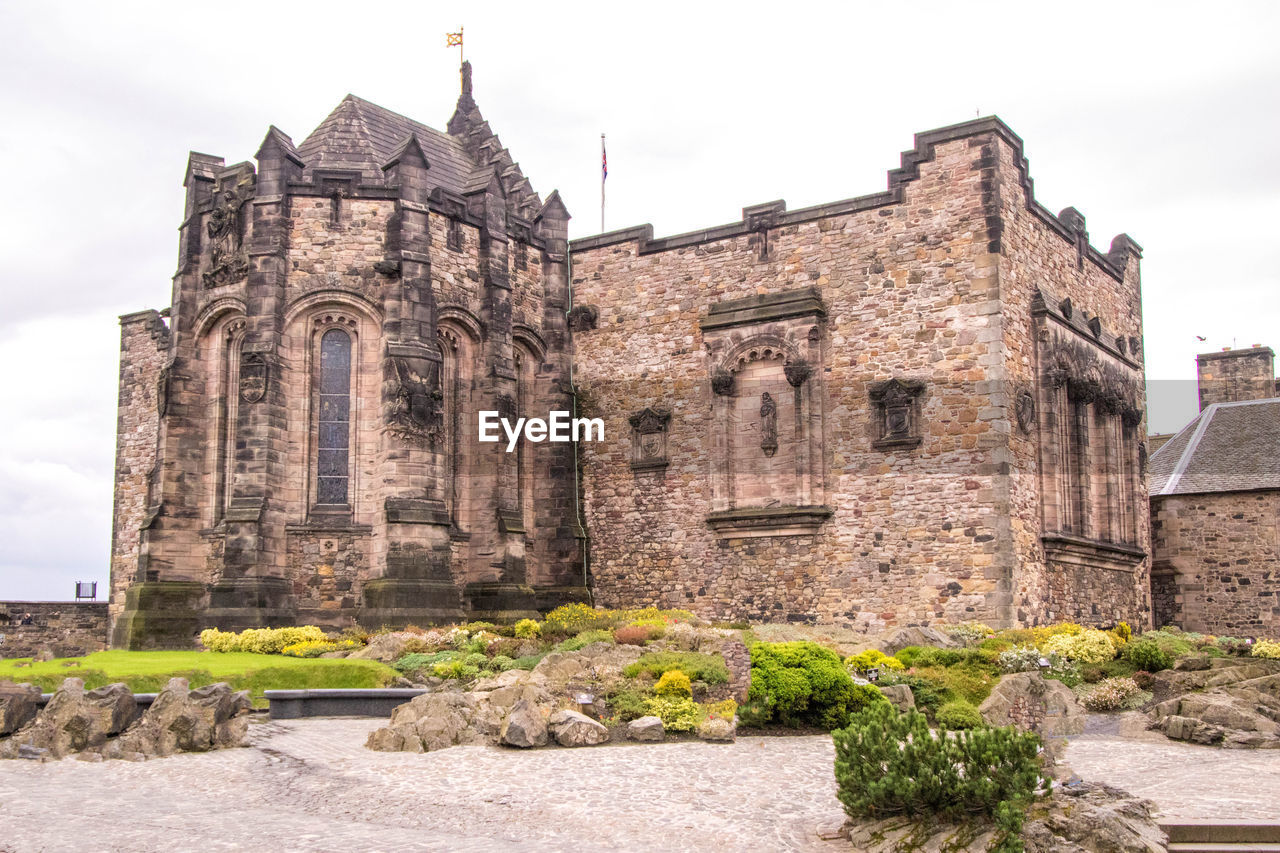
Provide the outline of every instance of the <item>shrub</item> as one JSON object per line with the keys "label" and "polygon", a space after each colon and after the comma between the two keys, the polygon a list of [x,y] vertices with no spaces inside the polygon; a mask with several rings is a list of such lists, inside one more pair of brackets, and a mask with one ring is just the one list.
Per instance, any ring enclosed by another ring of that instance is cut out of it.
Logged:
{"label": "shrub", "polygon": [[938,710],[936,716],[936,724],[942,728],[950,730],[970,730],[984,727],[986,723],[976,707],[972,704],[963,700],[955,700],[942,705]]}
{"label": "shrub", "polygon": [[445,679],[470,680],[478,676],[480,671],[477,666],[465,664],[462,660],[454,660],[435,664],[431,667],[431,671],[434,676]]}
{"label": "shrub", "polygon": [[1101,666],[1091,664],[1080,667],[1080,677],[1083,682],[1089,684],[1095,684],[1103,680],[1104,674]]}
{"label": "shrub", "polygon": [[1061,634],[1050,637],[1041,648],[1045,653],[1056,653],[1080,664],[1100,664],[1115,658],[1116,648],[1110,635],[1100,630],[1090,629],[1077,634]]}
{"label": "shrub", "polygon": [[692,686],[689,677],[680,670],[669,670],[663,674],[653,688],[654,694],[661,697],[692,697]]}
{"label": "shrub", "polygon": [[926,647],[916,646],[908,646],[898,651],[894,656],[898,660],[906,667],[909,668],[914,667],[918,656],[924,652]]}
{"label": "shrub", "polygon": [[995,817],[1002,810],[1025,807],[1048,780],[1042,776],[1037,754],[1041,742],[1035,734],[1018,731],[1015,727],[978,729],[949,736],[934,736],[924,715],[912,710],[900,715],[887,703],[866,708],[854,715],[848,727],[833,732],[838,798],[851,819],[882,818],[895,815],[932,816],[955,819],[977,814]]}
{"label": "shrub", "polygon": [[642,646],[646,645],[650,638],[650,630],[648,627],[639,625],[629,625],[615,629],[614,636],[615,641],[619,644]]}
{"label": "shrub", "polygon": [[1111,635],[1117,640],[1116,644],[1118,648],[1122,647],[1129,642],[1132,636],[1132,630],[1127,622],[1121,621],[1110,631]]}
{"label": "shrub", "polygon": [[1039,670],[1042,656],[1037,647],[1024,645],[1013,648],[1001,653],[998,660],[1001,670],[1006,673],[1033,671]]}
{"label": "shrub", "polygon": [[1141,691],[1138,685],[1133,678],[1119,677],[1104,680],[1085,691],[1080,698],[1081,703],[1090,711],[1112,711],[1126,708]]}
{"label": "shrub", "polygon": [[1131,676],[1135,683],[1140,689],[1145,691],[1150,690],[1153,683],[1152,673],[1145,671],[1139,670],[1134,672]]}
{"label": "shrub", "polygon": [[879,683],[883,685],[904,684],[911,688],[916,707],[926,713],[931,721],[936,719],[936,713],[943,704],[954,698],[953,694],[945,687],[933,681],[915,674],[905,674],[892,672],[884,676]]}
{"label": "shrub", "polygon": [[672,670],[680,670],[692,680],[699,680],[709,684],[720,684],[729,682],[729,672],[722,656],[693,652],[676,652],[665,651],[647,653],[633,663],[628,665],[622,670],[625,677],[634,678],[644,673],[659,679],[663,673]]}
{"label": "shrub", "polygon": [[1155,642],[1149,639],[1140,639],[1126,645],[1123,651],[1123,657],[1139,669],[1149,672],[1156,672],[1170,668],[1174,661],[1173,655],[1165,651]]}
{"label": "shrub", "polygon": [[663,721],[664,727],[667,731],[690,731],[698,725],[702,715],[700,707],[692,699],[685,697],[655,697],[645,701],[646,714],[657,716]]}
{"label": "shrub", "polygon": [[894,670],[901,670],[905,667],[898,659],[888,656],[875,648],[847,657],[844,662],[846,667],[850,672],[865,673],[871,669]]}
{"label": "shrub", "polygon": [[459,657],[459,653],[452,651],[443,651],[431,653],[421,653],[417,652],[404,655],[392,663],[392,667],[402,673],[412,672],[433,666],[434,664],[453,661]]}
{"label": "shrub", "polygon": [[701,706],[702,715],[703,719],[712,718],[717,718],[732,721],[737,714],[738,706],[735,700],[731,698],[716,702],[706,703]]}
{"label": "shrub", "polygon": [[1175,658],[1190,653],[1193,649],[1193,643],[1181,632],[1171,628],[1165,628],[1160,630],[1147,632],[1140,636],[1140,641],[1152,641],[1163,651]]}
{"label": "shrub", "polygon": [[514,637],[522,639],[534,639],[540,636],[541,632],[541,626],[536,620],[530,619],[521,619],[514,624],[513,629],[513,633]]}
{"label": "shrub", "polygon": [[1262,639],[1253,644],[1251,655],[1255,657],[1269,659],[1280,659],[1280,642]]}
{"label": "shrub", "polygon": [[207,629],[200,634],[201,643],[210,651],[223,652],[247,652],[263,654],[279,654],[285,647],[307,642],[324,642],[328,639],[323,630],[316,626],[247,629],[238,634],[211,629]]}
{"label": "shrub", "polygon": [[611,629],[620,621],[615,611],[593,608],[583,603],[570,603],[559,607],[548,613],[542,624],[543,632],[556,635],[571,636],[589,630]]}
{"label": "shrub", "polygon": [[284,647],[281,652],[283,655],[302,658],[316,658],[323,654],[336,651],[346,651],[359,648],[360,644],[353,640],[341,640],[339,641],[305,641]]}
{"label": "shrub", "polygon": [[519,657],[512,662],[510,669],[529,670],[533,670],[541,660],[545,657],[546,653],[538,653],[530,655]]}
{"label": "shrub", "polygon": [[488,661],[487,669],[497,672],[501,672],[509,670],[513,668],[514,661],[511,657],[504,655],[497,655]]}
{"label": "shrub", "polygon": [[599,629],[585,631],[556,645],[555,650],[561,652],[570,652],[579,650],[595,642],[601,642],[614,643],[614,637],[612,631]]}
{"label": "shrub", "polygon": [[957,666],[949,668],[941,667],[916,668],[916,675],[936,683],[946,690],[949,698],[963,699],[975,705],[979,704],[987,698],[998,677],[985,670],[972,667]]}
{"label": "shrub", "polygon": [[870,704],[888,702],[874,686],[855,684],[837,654],[812,642],[756,643],[751,649],[751,684],[749,697],[761,701],[772,701],[771,718],[787,726],[813,725],[831,729],[847,724],[850,714]]}
{"label": "shrub", "polygon": [[649,697],[645,692],[631,688],[622,688],[615,690],[606,696],[606,704],[612,716],[619,722],[625,723],[649,714],[647,703]]}
{"label": "shrub", "polygon": [[946,626],[942,629],[947,633],[967,646],[974,646],[996,633],[993,629],[982,623],[973,622]]}

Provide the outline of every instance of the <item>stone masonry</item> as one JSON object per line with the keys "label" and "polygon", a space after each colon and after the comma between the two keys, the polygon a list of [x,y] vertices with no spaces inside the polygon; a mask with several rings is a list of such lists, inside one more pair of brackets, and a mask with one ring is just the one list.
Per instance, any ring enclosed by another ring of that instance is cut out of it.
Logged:
{"label": "stone masonry", "polygon": [[[1122,234],[1100,253],[1074,207],[1054,215],[1035,201],[1020,138],[995,118],[919,134],[884,192],[790,212],[781,200],[745,208],[741,222],[656,240],[648,225],[567,243],[568,212],[557,193],[541,200],[476,108],[466,64],[461,99],[444,133],[349,95],[301,145],[271,127],[252,164],[192,153],[171,308],[124,316],[111,609],[114,645],[185,647],[200,628],[312,623],[334,628],[525,616],[594,591],[600,604],[684,606],[707,618],[837,623],[867,629],[977,618],[1005,626],[1068,619],[1097,624],[1150,619],[1139,246]],[[522,442],[517,452],[476,440],[479,410],[515,417],[567,410],[605,422],[605,441],[577,445]]]}
{"label": "stone masonry", "polygon": [[43,651],[48,651],[55,657],[76,657],[105,649],[107,644],[107,603],[86,601],[72,602],[0,601],[0,658],[32,657]]}
{"label": "stone masonry", "polygon": [[788,213],[782,201],[748,207],[741,222],[657,240],[648,225],[573,242],[573,295],[596,321],[575,335],[575,380],[586,411],[604,418],[611,443],[583,445],[584,490],[596,593],[601,604],[648,603],[689,608],[708,618],[841,623],[864,629],[978,618],[1002,626],[1071,619],[1092,624],[1148,623],[1148,518],[1141,472],[1144,399],[1138,246],[1122,234],[1105,255],[1090,246],[1083,216],[1071,207],[1054,217],[1034,200],[1020,139],[996,119],[984,119],[920,135],[889,180],[889,191]]}

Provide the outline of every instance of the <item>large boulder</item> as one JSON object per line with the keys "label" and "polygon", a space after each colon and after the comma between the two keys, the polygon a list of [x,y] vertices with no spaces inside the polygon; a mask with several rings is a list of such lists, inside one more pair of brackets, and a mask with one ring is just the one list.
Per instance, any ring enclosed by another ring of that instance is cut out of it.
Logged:
{"label": "large boulder", "polygon": [[1025,672],[1006,675],[997,683],[988,697],[979,707],[979,712],[987,723],[994,726],[1016,725],[1047,738],[1080,734],[1084,731],[1086,712],[1077,701],[1072,691],[1059,681],[1044,679],[1039,672]]}
{"label": "large boulder", "polygon": [[500,729],[500,742],[507,745],[523,748],[543,746],[548,743],[548,729],[546,717],[541,709],[523,697],[513,705]]}
{"label": "large boulder", "polygon": [[125,684],[112,684],[86,692],[82,678],[67,678],[35,720],[0,744],[0,757],[17,757],[22,746],[46,750],[50,757],[61,758],[69,754],[102,746],[108,738],[125,730],[138,717],[137,702]]}
{"label": "large boulder", "polygon": [[878,644],[878,648],[886,654],[893,655],[899,651],[910,646],[934,646],[944,648],[956,648],[962,645],[959,641],[940,629],[929,627],[917,627],[898,628],[885,635]]}
{"label": "large boulder", "polygon": [[[436,692],[423,694],[393,710],[389,725],[369,734],[366,747],[374,750],[420,752],[437,750],[459,745],[496,744],[502,735],[504,723],[521,703],[528,707],[521,714],[539,713],[544,719],[553,705],[553,696],[545,689],[542,676],[520,670],[511,670],[491,679],[481,680],[471,692]],[[529,736],[534,736],[532,717],[517,722],[517,731],[511,736],[518,739],[526,723],[530,726]]]}
{"label": "large boulder", "polygon": [[880,692],[901,712],[905,712],[915,708],[914,694],[909,686],[904,684],[882,686],[877,685]]}
{"label": "large boulder", "polygon": [[[1165,835],[1156,823],[1155,804],[1148,800],[1138,799],[1121,790],[1096,783],[1077,783],[1071,786],[1056,788],[1050,797],[1033,805],[1020,837],[1027,853],[1163,853],[1166,849]],[[897,816],[883,819],[847,822],[841,831],[852,843],[852,849],[874,853],[895,853],[907,849],[921,853],[951,853],[988,851],[999,834],[989,821],[949,824]]]}
{"label": "large boulder", "polygon": [[1152,801],[1134,797],[1125,791],[1100,783],[1085,782],[1056,788],[1045,810],[1033,809],[1031,817],[1024,825],[1021,837],[1027,853],[1165,853],[1167,838],[1156,822],[1156,806]]}
{"label": "large boulder", "polygon": [[0,736],[9,735],[29,723],[37,715],[41,693],[39,688],[28,683],[18,684],[8,681],[0,681]]}
{"label": "large boulder", "polygon": [[418,634],[401,631],[375,635],[370,638],[368,644],[363,648],[351,653],[347,657],[354,659],[364,659],[375,660],[385,663],[391,663],[406,655],[406,649],[411,643],[416,647],[421,645],[424,641],[424,637]]}
{"label": "large boulder", "polygon": [[[1208,688],[1202,692],[1192,692],[1162,701],[1152,707],[1149,717],[1151,728],[1159,730],[1171,739],[1232,748],[1257,748],[1280,749],[1280,674],[1268,674],[1252,678],[1242,678],[1256,671],[1254,667],[1241,666],[1217,670],[1206,683]],[[1183,671],[1172,674],[1178,676],[1201,676],[1203,671]],[[1220,676],[1235,675],[1239,680],[1216,684]],[[1165,678],[1165,685],[1179,683],[1173,679]]]}
{"label": "large boulder", "polygon": [[629,722],[627,726],[627,737],[632,740],[643,742],[662,742],[665,738],[665,728],[661,719],[656,716],[644,716]]}
{"label": "large boulder", "polygon": [[553,713],[548,721],[549,729],[556,742],[562,746],[572,747],[598,745],[608,741],[610,736],[608,730],[604,725],[577,711],[562,709]]}
{"label": "large boulder", "polygon": [[187,679],[175,677],[170,680],[136,725],[105,746],[102,752],[108,757],[120,757],[128,753],[161,756],[182,752],[201,752],[219,748],[247,746],[248,715],[251,709],[251,702],[247,691],[233,691],[227,683],[217,683],[191,691]]}
{"label": "large boulder", "polygon": [[543,678],[548,689],[557,694],[575,690],[585,690],[600,694],[608,693],[608,689],[623,681],[622,669],[639,659],[644,651],[638,646],[598,642],[573,652],[554,652],[543,658],[533,670],[534,674]]}
{"label": "large boulder", "polygon": [[700,739],[709,742],[717,742],[730,743],[736,741],[736,719],[731,720],[713,716],[705,719],[698,725],[697,732]]}

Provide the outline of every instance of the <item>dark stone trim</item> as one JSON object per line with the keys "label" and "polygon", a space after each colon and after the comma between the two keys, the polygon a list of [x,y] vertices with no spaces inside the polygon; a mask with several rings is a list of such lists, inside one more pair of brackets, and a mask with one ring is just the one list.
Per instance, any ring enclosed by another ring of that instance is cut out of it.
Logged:
{"label": "dark stone trim", "polygon": [[817,532],[823,523],[833,515],[833,509],[825,506],[781,506],[777,507],[734,509],[710,513],[705,520],[709,528],[718,533],[740,531],[756,531],[765,532],[790,528],[804,528],[803,532],[782,535],[806,535]]}
{"label": "dark stone trim", "polygon": [[900,439],[883,439],[873,440],[871,445],[873,449],[884,451],[912,449],[919,446],[922,442],[922,437],[918,436]]}
{"label": "dark stone trim", "polygon": [[[889,191],[817,205],[786,213],[778,212],[772,227],[799,224],[833,216],[869,210],[903,202],[903,186],[919,178],[919,164],[933,160],[935,146],[965,138],[995,133],[1013,149],[1028,210],[1074,247],[1077,243],[1077,233],[1035,199],[1022,139],[998,118],[993,116],[915,134],[915,148],[902,154],[900,167],[888,173]],[[618,243],[639,242],[638,254],[642,255],[750,234],[757,229],[744,217],[743,221],[707,229],[679,234],[655,240],[652,225],[648,224],[571,241],[570,252],[584,252]],[[1122,233],[1113,240],[1110,251],[1105,255],[1087,243],[1083,248],[1083,255],[1117,281],[1123,281],[1124,267],[1130,255],[1141,257],[1142,247],[1126,235]]]}
{"label": "dark stone trim", "polygon": [[658,471],[664,471],[669,465],[669,460],[661,459],[662,460],[643,461],[645,462],[635,461],[630,463],[631,470],[635,472]]}
{"label": "dark stone trim", "polygon": [[700,329],[708,330],[748,324],[761,323],[809,315],[824,317],[826,312],[818,292],[810,287],[805,289],[726,300],[715,303],[710,306],[706,317],[700,320]]}
{"label": "dark stone trim", "polygon": [[1061,532],[1042,535],[1041,539],[1046,559],[1069,563],[1086,563],[1092,566],[1119,571],[1133,572],[1149,553],[1138,546],[1103,541]]}
{"label": "dark stone trim", "polygon": [[1056,305],[1052,304],[1038,288],[1032,299],[1031,312],[1033,316],[1046,316],[1084,340],[1090,345],[1098,347],[1133,370],[1143,370],[1131,354],[1126,353],[1123,343],[1123,336],[1109,336],[1094,332],[1073,307],[1068,299]]}
{"label": "dark stone trim", "polygon": [[372,526],[353,522],[339,518],[328,519],[322,516],[303,522],[296,522],[285,524],[285,534],[329,534],[367,536],[372,534]]}
{"label": "dark stone trim", "polygon": [[393,524],[433,524],[450,526],[452,522],[444,502],[435,500],[408,498],[387,498],[384,505],[387,522]]}

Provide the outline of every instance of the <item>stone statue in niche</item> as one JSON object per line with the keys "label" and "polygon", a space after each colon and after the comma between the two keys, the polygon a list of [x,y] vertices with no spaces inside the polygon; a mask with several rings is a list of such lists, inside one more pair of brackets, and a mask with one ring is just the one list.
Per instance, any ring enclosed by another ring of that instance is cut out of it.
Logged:
{"label": "stone statue in niche", "polygon": [[156,398],[157,412],[162,419],[167,412],[169,394],[170,378],[172,365],[166,365],[161,370],[157,379],[156,392]]}
{"label": "stone statue in niche", "polygon": [[387,418],[388,424],[393,432],[406,437],[422,440],[435,447],[443,434],[443,395],[437,383],[417,370],[408,358],[392,358],[391,362],[392,372]]}
{"label": "stone statue in niche", "polygon": [[772,457],[778,448],[777,421],[777,409],[776,404],[769,392],[763,392],[761,396],[760,416],[761,448],[767,457]]}
{"label": "stone statue in niche", "polygon": [[234,283],[246,277],[249,269],[248,257],[242,250],[242,226],[241,209],[250,192],[237,185],[223,189],[217,196],[207,223],[207,230],[210,241],[210,262],[208,270],[203,274],[203,281],[206,287],[214,287]]}
{"label": "stone statue in niche", "polygon": [[1030,391],[1024,390],[1018,394],[1015,413],[1018,424],[1023,433],[1029,434],[1035,422],[1035,402],[1034,397]]}
{"label": "stone statue in niche", "polygon": [[245,402],[252,404],[261,401],[265,396],[268,384],[269,368],[264,355],[260,353],[247,353],[242,356],[240,368],[239,387],[240,398]]}
{"label": "stone statue in niche", "polygon": [[632,468],[636,470],[660,468],[665,467],[668,463],[666,440],[671,413],[661,409],[647,408],[629,417],[629,421],[633,431],[633,445]]}

